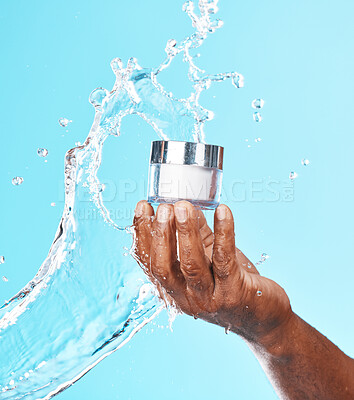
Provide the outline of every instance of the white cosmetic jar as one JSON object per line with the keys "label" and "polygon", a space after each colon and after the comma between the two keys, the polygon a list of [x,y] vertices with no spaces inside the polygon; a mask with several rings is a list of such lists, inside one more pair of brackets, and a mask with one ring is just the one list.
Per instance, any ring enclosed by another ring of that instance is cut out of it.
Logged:
{"label": "white cosmetic jar", "polygon": [[151,148],[148,187],[148,202],[157,204],[160,203],[174,203],[180,200],[186,200],[203,209],[213,209],[217,207],[220,201],[223,170],[223,147],[219,146],[193,142],[171,141],[153,141]]}

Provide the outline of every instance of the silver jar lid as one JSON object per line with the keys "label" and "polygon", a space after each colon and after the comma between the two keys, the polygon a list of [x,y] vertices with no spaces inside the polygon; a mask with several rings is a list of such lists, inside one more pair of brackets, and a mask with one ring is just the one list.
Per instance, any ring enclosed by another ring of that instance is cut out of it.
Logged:
{"label": "silver jar lid", "polygon": [[193,142],[173,141],[153,141],[151,147],[150,164],[166,164],[189,165],[194,165],[212,168],[223,169],[223,154],[224,148],[220,146],[200,143]]}

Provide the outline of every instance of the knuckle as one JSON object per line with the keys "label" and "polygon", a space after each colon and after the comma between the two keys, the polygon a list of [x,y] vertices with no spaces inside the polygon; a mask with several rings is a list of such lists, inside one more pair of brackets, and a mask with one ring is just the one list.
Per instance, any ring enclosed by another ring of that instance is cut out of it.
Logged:
{"label": "knuckle", "polygon": [[213,259],[214,267],[215,265],[214,272],[220,278],[225,279],[229,277],[230,273],[230,265],[232,260],[230,254],[227,252],[221,247],[216,247],[218,248],[214,249]]}
{"label": "knuckle", "polygon": [[190,261],[186,263],[185,262],[181,264],[181,268],[186,275],[187,275],[189,279],[195,279],[199,277],[200,275],[200,269],[197,264],[192,261]]}
{"label": "knuckle", "polygon": [[136,234],[138,236],[147,232],[150,232],[152,227],[151,220],[148,218],[142,217],[138,217],[134,222]]}
{"label": "knuckle", "polygon": [[152,274],[162,285],[167,279],[167,273],[165,269],[160,265],[155,265],[152,269]]}
{"label": "knuckle", "polygon": [[187,222],[181,223],[179,221],[178,226],[178,230],[179,234],[185,236],[189,236],[192,229],[191,224]]}
{"label": "knuckle", "polygon": [[213,289],[213,284],[210,282],[206,280],[201,279],[195,280],[196,279],[192,280],[188,280],[188,286],[189,290],[192,295],[197,293],[198,295],[202,294],[206,294],[208,296],[210,295]]}
{"label": "knuckle", "polygon": [[192,291],[191,295],[192,294],[194,293],[192,292],[196,292],[200,293],[205,292],[206,288],[206,287],[202,281],[200,280],[196,281],[188,281],[188,286],[190,291]]}
{"label": "knuckle", "polygon": [[190,216],[189,217],[186,221],[182,222],[178,222],[177,225],[178,232],[183,235],[191,235],[197,233],[195,232],[199,232],[199,227],[197,218],[194,218]]}
{"label": "knuckle", "polygon": [[165,238],[165,233],[161,226],[157,225],[158,226],[155,226],[153,231],[152,232],[152,236],[156,239],[160,239],[160,240]]}
{"label": "knuckle", "polygon": [[222,246],[219,245],[214,247],[213,256],[213,261],[217,264],[221,266],[226,266],[230,263],[231,259],[230,253],[226,251],[223,246]]}
{"label": "knuckle", "polygon": [[223,265],[225,266],[219,266],[216,272],[216,274],[219,278],[224,280],[228,278],[230,275],[230,271],[227,265]]}

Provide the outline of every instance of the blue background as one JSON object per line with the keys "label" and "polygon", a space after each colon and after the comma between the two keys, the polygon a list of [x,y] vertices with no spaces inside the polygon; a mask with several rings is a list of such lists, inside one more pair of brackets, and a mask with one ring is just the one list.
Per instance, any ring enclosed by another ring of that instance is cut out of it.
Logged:
{"label": "blue background", "polygon": [[[247,1],[221,0],[218,17],[224,20],[225,26],[209,37],[202,48],[198,63],[209,72],[236,70],[246,76],[246,87],[237,91],[229,82],[214,85],[202,99],[204,105],[215,112],[216,118],[206,126],[207,141],[226,146],[224,189],[230,193],[237,185],[237,196],[223,199],[233,210],[237,223],[237,243],[255,263],[264,251],[271,256],[260,268],[261,272],[281,284],[290,296],[294,310],[348,353],[353,355],[353,233],[353,103],[354,81],[353,22],[354,3],[350,0],[293,2],[280,0],[251,2]],[[179,40],[192,32],[190,21],[182,11],[180,1],[68,1],[3,1],[0,10],[0,33],[2,53],[0,69],[1,92],[0,223],[0,255],[6,256],[6,263],[0,266],[0,275],[9,278],[8,282],[0,281],[0,302],[9,298],[33,277],[47,254],[60,219],[63,205],[63,161],[65,152],[78,141],[84,142],[95,113],[86,98],[95,87],[102,86],[110,90],[114,82],[109,63],[117,55],[126,62],[129,57],[136,56],[142,66],[155,67],[163,60],[166,41],[171,38]],[[71,388],[58,397],[64,400],[81,399],[206,399],[223,398],[275,400],[276,396],[257,362],[242,340],[233,335],[226,335],[222,329],[185,317],[178,317],[170,331],[157,325],[167,325],[165,314],[133,338],[129,344],[105,360]],[[185,68],[179,59],[161,78],[161,82],[178,96],[187,95],[190,87],[185,74]],[[127,145],[135,143],[135,131],[144,132],[144,123],[133,118],[123,127],[127,136],[124,140]],[[264,97],[263,121],[258,124],[253,121],[251,103],[255,97]],[[290,189],[291,196],[286,196],[290,170],[300,174]],[[45,147],[50,151],[46,162],[35,153],[38,147]],[[277,194],[270,194],[266,183],[269,177],[276,182]],[[66,129],[59,126],[58,119],[64,116],[74,121]],[[23,186],[14,187],[10,179],[18,175],[24,178]],[[109,156],[105,162],[105,170],[113,180],[115,171],[109,168]],[[309,166],[303,167],[300,160],[305,157],[311,161]],[[127,169],[141,168],[141,163],[130,163]],[[263,138],[259,144],[253,141],[258,137]],[[150,139],[143,145],[148,149]]]}

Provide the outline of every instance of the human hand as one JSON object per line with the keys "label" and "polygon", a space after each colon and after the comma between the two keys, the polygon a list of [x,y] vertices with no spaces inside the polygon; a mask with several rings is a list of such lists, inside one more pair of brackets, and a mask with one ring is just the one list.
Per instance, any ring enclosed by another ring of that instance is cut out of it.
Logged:
{"label": "human hand", "polygon": [[179,201],[174,205],[160,204],[155,217],[153,207],[145,201],[139,201],[135,211],[134,225],[136,232],[135,257],[152,280],[162,287],[184,313],[221,326],[240,335],[248,341],[259,344],[272,346],[288,324],[293,315],[288,297],[283,289],[273,281],[261,276],[255,267],[235,245],[234,223],[232,213],[227,206],[221,205],[216,209],[214,217],[214,234],[207,224],[204,214],[187,201]]}

